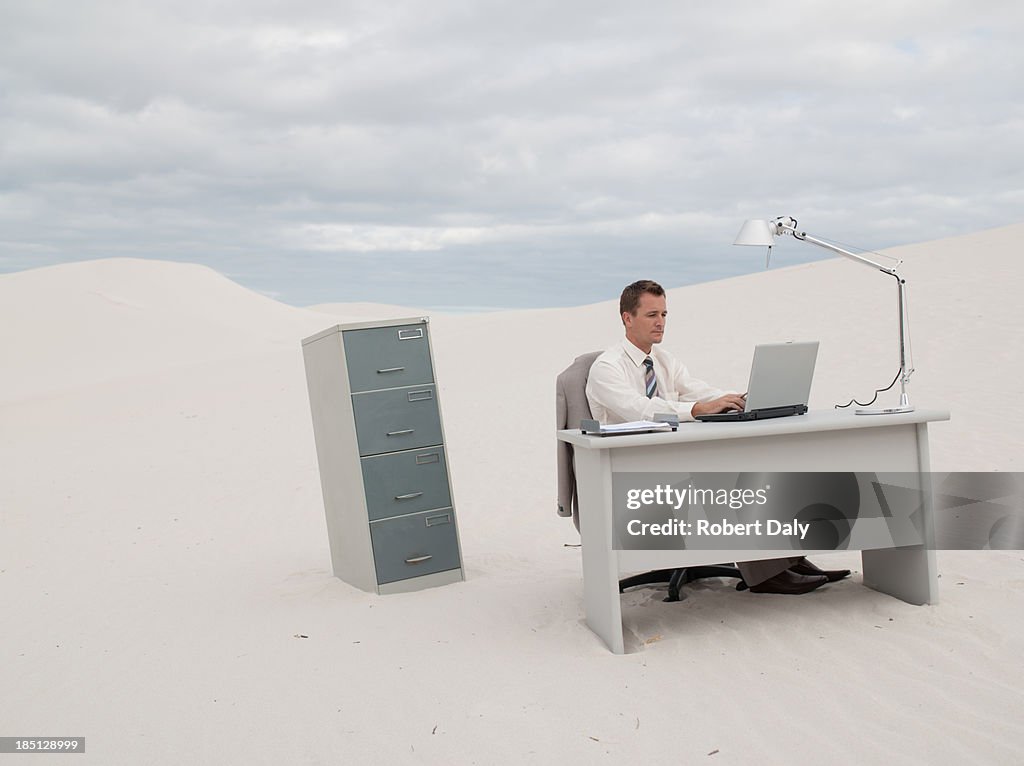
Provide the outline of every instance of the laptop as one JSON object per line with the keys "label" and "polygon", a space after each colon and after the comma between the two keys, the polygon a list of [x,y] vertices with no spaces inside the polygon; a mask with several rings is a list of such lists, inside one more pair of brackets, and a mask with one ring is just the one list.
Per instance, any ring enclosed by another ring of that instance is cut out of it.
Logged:
{"label": "laptop", "polygon": [[698,420],[710,422],[746,421],[806,414],[819,341],[760,344],[755,347],[747,392],[746,406],[744,410],[696,416]]}

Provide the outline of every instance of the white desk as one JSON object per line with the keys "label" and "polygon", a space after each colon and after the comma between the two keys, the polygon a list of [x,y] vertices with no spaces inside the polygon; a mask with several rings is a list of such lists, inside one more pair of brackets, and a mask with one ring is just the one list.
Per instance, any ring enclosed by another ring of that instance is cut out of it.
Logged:
{"label": "white desk", "polygon": [[[580,510],[586,621],[614,653],[624,653],[619,584],[620,573],[740,560],[756,560],[793,555],[793,551],[758,551],[612,550],[612,472],[697,471],[789,471],[894,472],[921,473],[925,500],[925,540],[933,539],[927,427],[928,422],[949,420],[948,411],[920,410],[906,414],[859,416],[848,412],[813,411],[805,415],[761,421],[726,423],[682,423],[677,432],[605,437],[582,435],[579,430],[558,431],[557,439],[573,444]],[[936,603],[937,579],[934,549],[921,546],[862,551],[863,580],[868,586],[913,604]]]}

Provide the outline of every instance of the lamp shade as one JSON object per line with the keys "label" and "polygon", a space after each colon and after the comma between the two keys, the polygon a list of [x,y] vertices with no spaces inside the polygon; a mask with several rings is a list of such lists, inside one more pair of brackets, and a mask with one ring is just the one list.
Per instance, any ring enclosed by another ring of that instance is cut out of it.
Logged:
{"label": "lamp shade", "polygon": [[733,244],[738,245],[765,246],[771,247],[774,242],[774,233],[769,221],[761,219],[752,219],[745,221]]}

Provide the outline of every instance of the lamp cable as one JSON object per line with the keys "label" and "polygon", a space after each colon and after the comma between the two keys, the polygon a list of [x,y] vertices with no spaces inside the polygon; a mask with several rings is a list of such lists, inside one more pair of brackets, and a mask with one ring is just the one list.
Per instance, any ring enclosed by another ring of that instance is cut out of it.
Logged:
{"label": "lamp cable", "polygon": [[[910,376],[914,371],[913,352],[910,329],[909,295],[904,293],[903,315],[899,320],[904,323],[906,331],[906,350],[907,358],[897,372],[891,383],[881,389],[876,389],[871,400],[867,402],[861,402],[853,398],[845,404],[835,404],[834,409],[847,408],[855,404],[861,407],[867,407],[873,404],[877,399],[879,394],[891,390],[902,377],[905,381],[909,380]],[[899,281],[905,283],[898,275],[892,275]]]}
{"label": "lamp cable", "polygon": [[861,407],[867,407],[874,403],[877,399],[879,394],[892,389],[903,373],[903,369],[900,369],[890,384],[884,388],[875,390],[873,398],[867,402],[860,402],[854,398],[845,404],[835,404],[834,409],[846,408],[855,404]]}

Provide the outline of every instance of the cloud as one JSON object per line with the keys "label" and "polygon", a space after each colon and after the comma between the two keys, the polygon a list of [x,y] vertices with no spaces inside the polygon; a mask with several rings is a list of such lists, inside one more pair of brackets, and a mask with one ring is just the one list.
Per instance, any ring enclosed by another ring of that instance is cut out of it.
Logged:
{"label": "cloud", "polygon": [[1019,220],[1024,171],[1015,159],[1024,153],[1021,29],[1024,10],[1008,2],[975,8],[967,19],[954,3],[868,2],[841,8],[803,1],[778,5],[744,2],[696,9],[692,4],[592,2],[281,3],[280,2],[6,4],[0,19],[0,271],[117,254],[199,261],[294,303],[347,299],[415,303],[412,295],[323,295],[326,282],[371,286],[383,255],[429,257],[436,268],[412,281],[422,296],[451,304],[450,283],[491,257],[492,277],[516,281],[576,269],[582,259],[610,276],[586,295],[613,294],[624,254],[653,262],[671,252],[691,252],[678,280],[712,277],[742,219],[792,213],[812,232],[873,248],[965,232]]}

